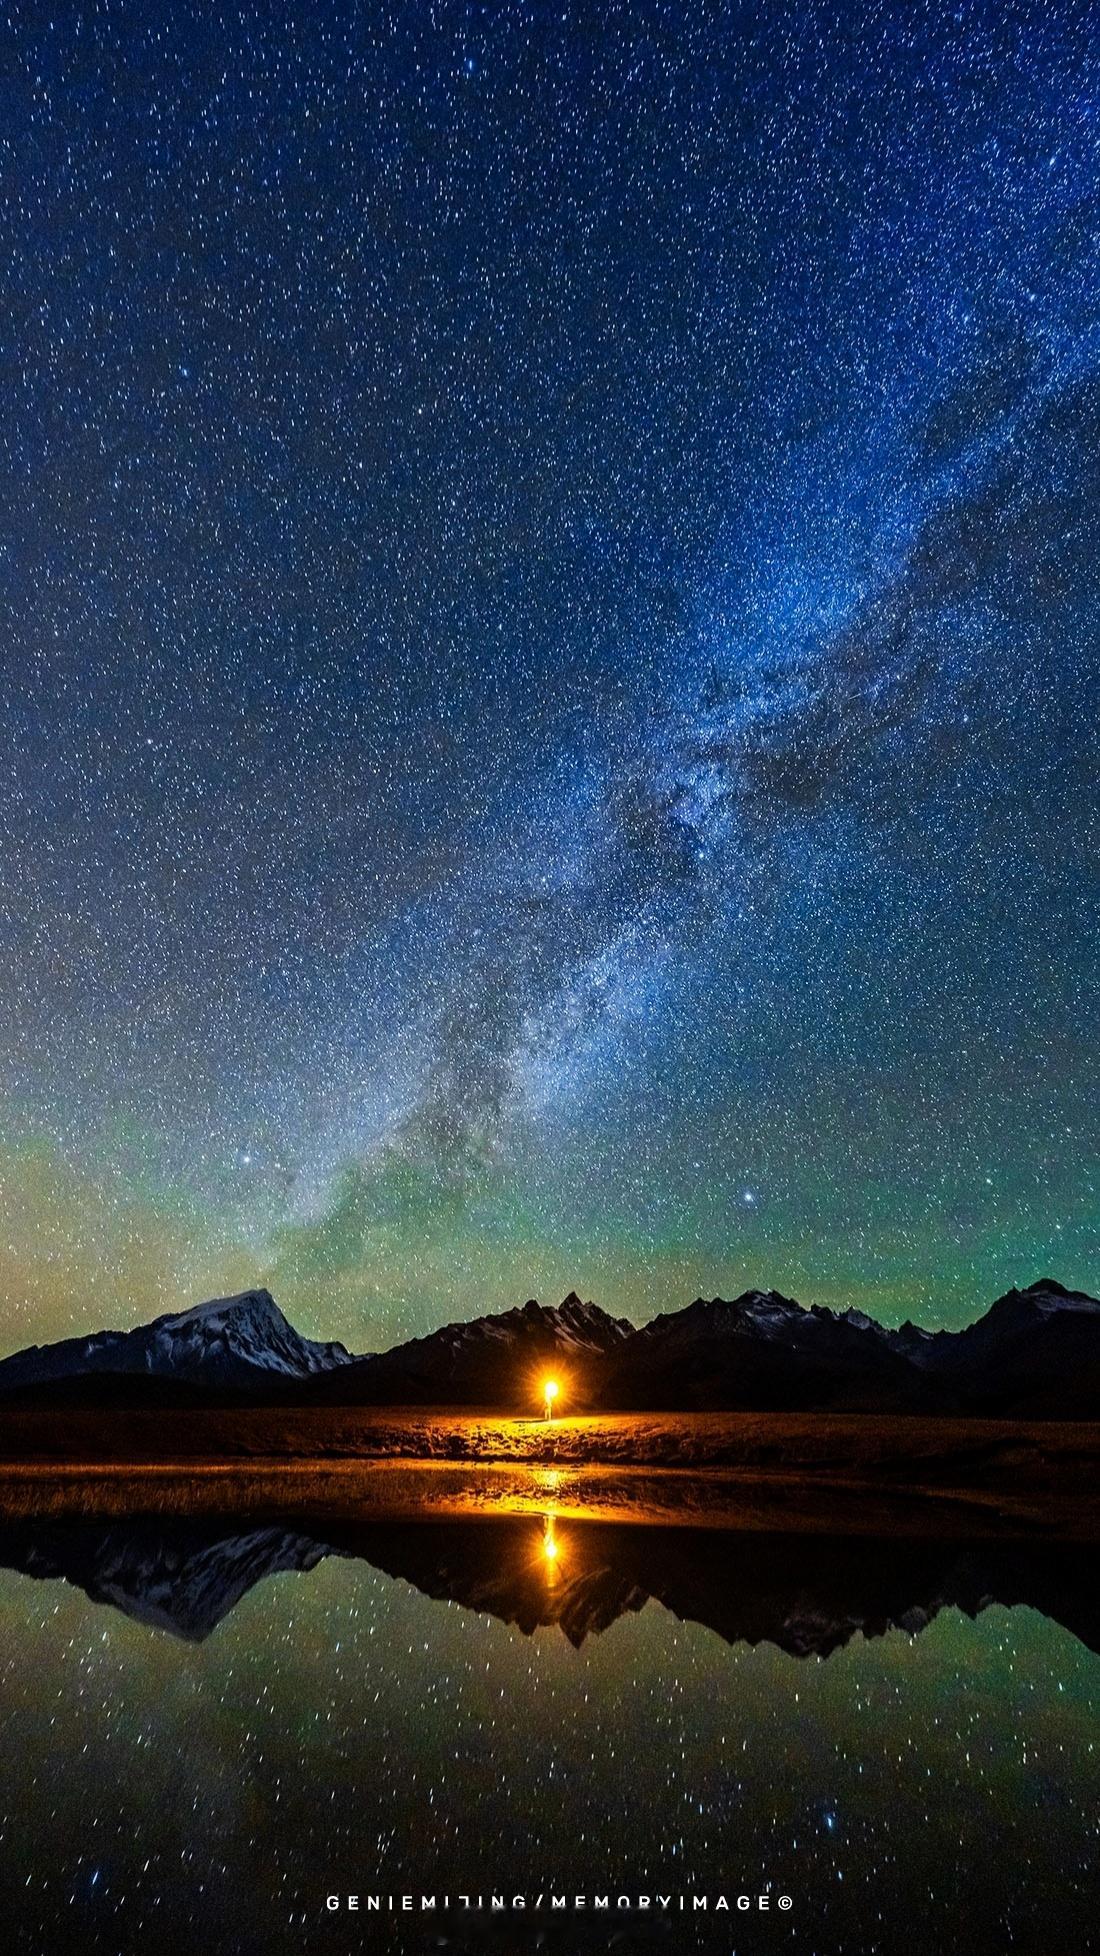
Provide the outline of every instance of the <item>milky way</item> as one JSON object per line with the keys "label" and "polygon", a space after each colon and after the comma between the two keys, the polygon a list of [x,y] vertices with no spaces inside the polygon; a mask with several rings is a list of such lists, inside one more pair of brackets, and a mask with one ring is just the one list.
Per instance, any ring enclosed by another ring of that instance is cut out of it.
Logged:
{"label": "milky way", "polygon": [[683,7],[643,0],[628,7],[61,8],[10,13],[0,123],[2,765],[0,769],[0,1345],[116,1322],[262,1277],[304,1329],[368,1348],[471,1311],[579,1289],[635,1316],[745,1284],[957,1325],[1008,1283],[1050,1274],[1095,1288],[1096,738],[1100,538],[1100,74],[1093,12],[1070,6]]}

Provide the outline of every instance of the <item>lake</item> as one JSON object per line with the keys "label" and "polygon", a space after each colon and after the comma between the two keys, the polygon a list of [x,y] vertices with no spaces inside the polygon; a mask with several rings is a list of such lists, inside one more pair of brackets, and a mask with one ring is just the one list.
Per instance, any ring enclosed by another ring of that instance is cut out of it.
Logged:
{"label": "lake", "polygon": [[1089,1548],[1034,1542],[879,1538],[587,1522],[543,1513],[413,1522],[278,1514],[16,1518],[0,1527],[0,1843],[6,1946],[42,1953],[69,1949],[274,1952],[291,1949],[793,1951],[1082,1951],[1091,1947],[1100,1784],[1100,1607],[1092,1600]]}

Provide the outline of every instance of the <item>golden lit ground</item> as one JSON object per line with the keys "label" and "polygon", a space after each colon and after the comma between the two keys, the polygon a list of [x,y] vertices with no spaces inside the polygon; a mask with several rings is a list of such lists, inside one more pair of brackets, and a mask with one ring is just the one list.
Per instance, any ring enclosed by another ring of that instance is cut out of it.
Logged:
{"label": "golden lit ground", "polygon": [[838,1527],[866,1532],[1018,1527],[1092,1535],[1100,1525],[1100,1425],[775,1414],[623,1414],[540,1420],[417,1408],[61,1413],[9,1411],[0,1415],[0,1513],[122,1511],[139,1506],[198,1512],[306,1509],[399,1516],[512,1513],[553,1509],[561,1514],[732,1527]]}
{"label": "golden lit ground", "polygon": [[1031,1480],[1078,1470],[1090,1476],[1100,1462],[1100,1424],[837,1414],[737,1413],[619,1413],[543,1419],[431,1408],[326,1408],[126,1411],[0,1409],[0,1458],[152,1460],[163,1459],[382,1459],[681,1467],[723,1466],[799,1473],[825,1471],[906,1479],[929,1474],[969,1479],[990,1471],[1010,1471]]}

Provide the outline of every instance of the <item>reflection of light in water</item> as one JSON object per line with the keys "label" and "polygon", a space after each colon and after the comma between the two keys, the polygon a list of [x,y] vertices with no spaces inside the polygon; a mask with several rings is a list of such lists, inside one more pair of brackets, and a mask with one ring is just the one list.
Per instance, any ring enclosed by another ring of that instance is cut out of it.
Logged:
{"label": "reflection of light in water", "polygon": [[562,1470],[555,1468],[536,1469],[533,1478],[538,1491],[548,1494],[556,1494],[561,1487],[564,1479]]}
{"label": "reflection of light in water", "polygon": [[543,1519],[542,1553],[546,1567],[547,1576],[552,1579],[558,1569],[559,1545],[555,1531],[555,1514],[551,1511],[546,1514]]}

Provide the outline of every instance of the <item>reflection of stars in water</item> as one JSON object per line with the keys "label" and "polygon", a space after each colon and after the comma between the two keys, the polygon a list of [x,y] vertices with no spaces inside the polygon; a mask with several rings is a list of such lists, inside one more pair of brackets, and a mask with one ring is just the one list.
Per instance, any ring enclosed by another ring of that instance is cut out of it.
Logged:
{"label": "reflection of stars in water", "polygon": [[[947,1946],[976,1866],[990,1898],[1012,1897],[1013,1945],[1038,1951],[1056,1906],[1063,1946],[1085,1947],[1100,1766],[1090,1740],[1098,1658],[1031,1612],[992,1609],[974,1621],[948,1610],[920,1635],[857,1640],[824,1662],[736,1646],[651,1604],[574,1651],[556,1630],[530,1636],[337,1558],[302,1576],[259,1585],[203,1645],[187,1645],[97,1608],[73,1591],[0,1573],[0,1732],[7,1776],[4,1850],[30,1878],[7,1900],[7,1926],[31,1948],[67,1947],[75,1925],[124,1947],[168,1920],[195,1943],[290,1952],[331,1889],[469,1888],[505,1880],[588,1893],[605,1886],[788,1890],[823,1947],[862,1947],[871,1921],[884,1949],[902,1948],[918,1918],[928,1947]],[[1028,1882],[1018,1883],[1018,1839],[1028,1839]]]}

